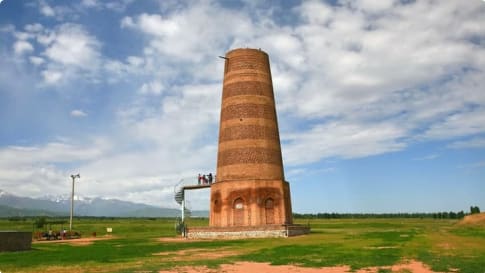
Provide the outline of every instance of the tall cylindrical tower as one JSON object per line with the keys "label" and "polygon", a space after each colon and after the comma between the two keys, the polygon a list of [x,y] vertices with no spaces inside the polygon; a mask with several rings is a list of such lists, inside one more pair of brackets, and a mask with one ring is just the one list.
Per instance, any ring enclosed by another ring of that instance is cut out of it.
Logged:
{"label": "tall cylindrical tower", "polygon": [[217,169],[217,182],[211,186],[211,204],[210,225],[218,227],[235,226],[250,226],[292,224],[292,217],[289,184],[284,179],[284,175],[277,119],[270,67],[268,55],[263,51],[255,49],[235,49],[227,53],[225,57],[225,63],[220,124]]}

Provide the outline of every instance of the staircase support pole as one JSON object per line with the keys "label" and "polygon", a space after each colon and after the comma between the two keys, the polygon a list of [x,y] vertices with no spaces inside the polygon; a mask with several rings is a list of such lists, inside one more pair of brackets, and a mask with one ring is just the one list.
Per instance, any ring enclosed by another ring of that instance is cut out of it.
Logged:
{"label": "staircase support pole", "polygon": [[181,206],[181,219],[182,223],[184,223],[185,217],[185,194],[183,189],[182,199]]}

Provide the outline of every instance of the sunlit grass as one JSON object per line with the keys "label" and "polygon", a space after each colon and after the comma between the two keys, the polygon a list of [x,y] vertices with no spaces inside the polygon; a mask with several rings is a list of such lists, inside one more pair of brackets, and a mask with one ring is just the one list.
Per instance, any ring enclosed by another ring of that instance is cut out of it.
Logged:
{"label": "sunlit grass", "polygon": [[[310,235],[287,238],[207,241],[159,241],[160,237],[175,237],[175,219],[76,219],[74,228],[89,237],[95,231],[98,238],[107,236],[106,228],[110,226],[113,230],[112,239],[96,241],[88,245],[75,245],[54,243],[48,244],[33,244],[33,249],[29,251],[10,253],[0,253],[0,272],[131,272],[139,270],[157,271],[161,269],[184,265],[203,265],[216,268],[219,264],[242,261],[268,262],[272,264],[293,264],[310,267],[347,265],[354,269],[372,266],[386,266],[413,259],[422,261],[436,271],[448,271],[452,269],[465,273],[481,272],[485,266],[485,239],[483,227],[471,227],[456,225],[456,221],[425,219],[382,219],[302,220],[297,222],[301,224],[310,224],[312,231]],[[0,219],[0,229],[32,230],[32,222],[12,222]],[[190,219],[189,226],[204,226],[208,224],[207,219]],[[225,256],[210,255],[225,252]]]}

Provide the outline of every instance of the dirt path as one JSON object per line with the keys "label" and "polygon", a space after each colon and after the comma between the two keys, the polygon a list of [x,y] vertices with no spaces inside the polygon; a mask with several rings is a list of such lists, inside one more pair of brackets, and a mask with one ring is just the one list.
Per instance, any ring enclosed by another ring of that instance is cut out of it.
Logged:
{"label": "dirt path", "polygon": [[104,237],[90,237],[75,239],[55,240],[50,240],[34,241],[31,243],[36,244],[40,244],[59,243],[65,243],[73,245],[89,245],[93,243],[94,241],[115,239],[114,238],[116,237],[112,236],[108,236]]}
{"label": "dirt path", "polygon": [[[233,264],[226,264],[222,265],[217,269],[210,269],[206,267],[177,267],[173,269],[159,271],[159,273],[243,273],[247,272],[268,273],[342,273],[351,272],[351,268],[348,266],[326,267],[320,268],[313,268],[299,267],[291,265],[284,265],[274,266],[267,263],[241,262]],[[381,269],[391,270],[391,272],[398,273],[410,272],[415,273],[441,273],[439,272],[430,271],[429,267],[422,263],[417,261],[410,261],[410,262],[402,264],[391,266],[376,267],[364,268],[353,272],[358,273],[377,273]]]}

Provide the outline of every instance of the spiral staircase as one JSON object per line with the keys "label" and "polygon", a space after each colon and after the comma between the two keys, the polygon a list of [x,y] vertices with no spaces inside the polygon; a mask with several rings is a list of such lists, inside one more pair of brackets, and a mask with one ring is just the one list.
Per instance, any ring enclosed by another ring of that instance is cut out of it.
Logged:
{"label": "spiral staircase", "polygon": [[194,190],[198,189],[207,188],[211,186],[211,184],[197,184],[197,177],[191,177],[189,178],[184,178],[179,181],[174,187],[174,200],[180,205],[181,211],[181,217],[179,222],[176,227],[177,231],[184,234],[185,226],[185,218],[190,215],[190,210],[186,208],[185,193],[186,190]]}

